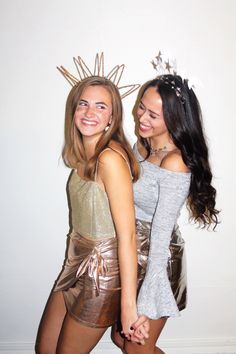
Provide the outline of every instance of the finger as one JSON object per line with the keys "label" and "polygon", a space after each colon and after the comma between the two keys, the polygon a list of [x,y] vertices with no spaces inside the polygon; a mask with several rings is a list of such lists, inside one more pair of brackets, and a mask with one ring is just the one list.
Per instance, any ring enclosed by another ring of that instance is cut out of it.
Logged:
{"label": "finger", "polygon": [[131,335],[130,334],[126,334],[124,335],[127,340],[131,340]]}
{"label": "finger", "polygon": [[149,338],[150,324],[149,320],[148,319],[145,323],[144,321],[143,327],[146,332],[146,333]]}
{"label": "finger", "polygon": [[148,338],[149,336],[146,330],[143,325],[138,328],[139,332],[143,337],[144,338]]}
{"label": "finger", "polygon": [[139,326],[136,330],[137,332],[138,330],[141,335],[142,333],[143,338],[149,338],[149,324],[146,328],[143,324],[142,326]]}
{"label": "finger", "polygon": [[144,337],[142,333],[139,328],[138,329],[134,331],[134,337],[135,337],[140,340],[140,339],[144,339]]}
{"label": "finger", "polygon": [[135,330],[137,328],[148,320],[149,319],[145,316],[143,315],[139,317],[136,322],[132,324],[132,326]]}
{"label": "finger", "polygon": [[138,343],[139,341],[139,339],[133,336],[131,336],[131,342],[134,343]]}
{"label": "finger", "polygon": [[131,342],[144,345],[145,343],[144,339],[137,338],[136,336],[132,335],[131,338]]}
{"label": "finger", "polygon": [[140,341],[139,343],[142,345],[145,345],[145,340],[143,339],[141,340]]}
{"label": "finger", "polygon": [[119,332],[121,337],[124,339],[126,339],[126,337],[123,331],[123,330]]}
{"label": "finger", "polygon": [[149,331],[150,329],[150,321],[148,320],[146,321],[145,321],[143,325],[145,329]]}
{"label": "finger", "polygon": [[149,334],[150,324],[148,319],[143,325],[141,325],[134,330],[138,333],[138,331],[141,332],[144,338],[148,338],[149,336]]}

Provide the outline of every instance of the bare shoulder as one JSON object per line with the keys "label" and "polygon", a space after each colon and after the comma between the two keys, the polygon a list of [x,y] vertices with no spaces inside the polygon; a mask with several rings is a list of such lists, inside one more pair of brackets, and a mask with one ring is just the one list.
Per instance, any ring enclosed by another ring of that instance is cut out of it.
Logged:
{"label": "bare shoulder", "polygon": [[127,159],[125,160],[128,160],[128,156],[126,152],[122,146],[117,142],[113,140],[109,143],[109,148],[111,149],[125,158]]}
{"label": "bare shoulder", "polygon": [[121,155],[115,151],[111,149],[105,149],[100,155],[98,159],[99,163],[106,164],[116,163],[118,161],[123,159]]}
{"label": "bare shoulder", "polygon": [[129,182],[132,183],[131,175],[127,164],[124,158],[121,154],[116,151],[112,149],[107,149],[99,156],[98,173],[98,181],[100,180],[104,186],[107,191],[109,187],[114,188],[118,191],[120,184],[127,185]]}
{"label": "bare shoulder", "polygon": [[127,160],[127,156],[125,151],[117,144],[119,148],[115,149],[111,148],[107,149],[104,150],[99,157],[99,169],[105,170],[110,169],[110,172],[114,172],[119,169],[119,170],[123,168],[127,169],[127,164],[125,160],[125,157]]}
{"label": "bare shoulder", "polygon": [[174,151],[170,153],[162,160],[161,167],[170,171],[175,172],[182,172],[186,173],[189,172],[189,169],[184,162],[181,155],[180,151]]}

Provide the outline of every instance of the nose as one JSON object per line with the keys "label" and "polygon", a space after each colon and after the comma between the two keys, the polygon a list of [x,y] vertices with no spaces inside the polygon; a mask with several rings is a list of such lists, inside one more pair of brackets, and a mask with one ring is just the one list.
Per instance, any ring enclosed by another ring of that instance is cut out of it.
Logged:
{"label": "nose", "polygon": [[94,117],[95,113],[94,109],[92,108],[94,107],[88,106],[85,112],[85,116],[89,118],[90,118]]}
{"label": "nose", "polygon": [[146,121],[148,117],[146,109],[145,111],[140,111],[138,114],[138,118],[140,122],[142,122]]}

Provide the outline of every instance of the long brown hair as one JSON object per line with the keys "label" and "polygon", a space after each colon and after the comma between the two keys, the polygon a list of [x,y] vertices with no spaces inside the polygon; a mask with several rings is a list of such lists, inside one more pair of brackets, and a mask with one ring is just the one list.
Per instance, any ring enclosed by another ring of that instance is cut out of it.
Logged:
{"label": "long brown hair", "polygon": [[[133,182],[137,180],[139,175],[139,167],[128,141],[125,136],[122,125],[123,116],[123,112],[120,94],[116,86],[108,79],[96,76],[92,76],[83,80],[78,84],[72,88],[67,98],[65,116],[65,141],[62,153],[63,160],[66,165],[71,168],[77,168],[79,163],[85,164],[84,174],[86,178],[93,180],[95,176],[96,164],[100,153],[107,147],[108,147],[111,140],[116,141],[125,151],[128,157],[133,178]],[[94,155],[88,160],[86,157],[81,134],[75,125],[74,120],[74,116],[78,102],[84,90],[89,86],[102,86],[110,93],[112,102],[112,120],[109,129],[103,133],[96,146]]]}

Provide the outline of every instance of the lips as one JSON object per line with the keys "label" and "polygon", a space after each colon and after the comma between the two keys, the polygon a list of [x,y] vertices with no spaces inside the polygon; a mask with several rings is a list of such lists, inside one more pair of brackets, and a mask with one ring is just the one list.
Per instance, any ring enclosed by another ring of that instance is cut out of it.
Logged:
{"label": "lips", "polygon": [[140,131],[145,132],[149,131],[151,128],[150,126],[145,125],[141,123],[140,122],[139,129]]}
{"label": "lips", "polygon": [[81,121],[83,125],[88,126],[95,126],[99,123],[95,120],[90,120],[89,118],[89,120],[85,118],[82,118]]}

